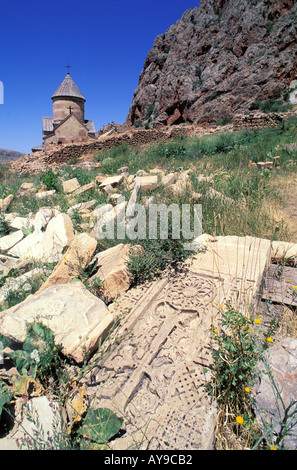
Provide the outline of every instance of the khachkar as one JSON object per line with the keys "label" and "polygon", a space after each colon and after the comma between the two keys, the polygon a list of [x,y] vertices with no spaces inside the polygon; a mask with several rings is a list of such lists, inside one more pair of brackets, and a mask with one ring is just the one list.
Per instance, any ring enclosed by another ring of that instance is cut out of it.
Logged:
{"label": "khachkar", "polygon": [[215,241],[210,237],[201,236],[205,243],[179,273],[164,275],[161,279],[133,289],[120,297],[114,305],[115,312],[123,314],[121,324],[110,339],[113,344],[110,352],[93,374],[92,398],[97,406],[110,408],[125,420],[125,433],[109,445],[114,449],[212,449],[217,415],[216,405],[205,389],[212,360],[211,328],[219,325],[222,311],[228,304],[251,316],[256,306],[261,286],[270,261],[270,241],[252,238],[220,237]]}

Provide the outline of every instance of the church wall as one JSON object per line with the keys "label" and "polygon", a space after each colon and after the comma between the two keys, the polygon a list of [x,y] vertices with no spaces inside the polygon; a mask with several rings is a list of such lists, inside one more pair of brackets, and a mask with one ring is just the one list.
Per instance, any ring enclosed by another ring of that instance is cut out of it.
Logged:
{"label": "church wall", "polygon": [[74,101],[74,99],[60,98],[54,98],[53,101],[53,114],[54,122],[59,122],[65,119],[70,113],[69,107],[71,106],[71,112],[74,113],[81,122],[84,122],[84,101]]}

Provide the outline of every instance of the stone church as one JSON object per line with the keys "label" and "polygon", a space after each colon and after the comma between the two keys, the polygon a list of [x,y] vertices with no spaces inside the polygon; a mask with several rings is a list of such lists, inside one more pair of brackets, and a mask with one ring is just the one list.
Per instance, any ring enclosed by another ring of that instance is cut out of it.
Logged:
{"label": "stone church", "polygon": [[64,144],[82,143],[90,141],[95,138],[95,130],[93,121],[89,120],[85,120],[85,110],[84,108],[86,100],[71,77],[68,71],[66,76],[58,88],[52,96],[53,106],[53,117],[42,117],[43,144],[44,151],[49,151],[55,147]]}

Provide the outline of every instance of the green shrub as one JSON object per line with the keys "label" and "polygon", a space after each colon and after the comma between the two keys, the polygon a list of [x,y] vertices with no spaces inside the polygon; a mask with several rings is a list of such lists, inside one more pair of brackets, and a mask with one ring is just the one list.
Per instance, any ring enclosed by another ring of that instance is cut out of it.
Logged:
{"label": "green shrub", "polygon": [[58,355],[62,348],[61,344],[56,346],[53,332],[46,326],[41,323],[27,323],[26,336],[22,349],[7,354],[12,359],[19,373],[27,375],[44,380],[48,374],[53,372],[53,371],[59,363],[59,359]]}
{"label": "green shrub", "polygon": [[62,186],[60,181],[57,175],[53,172],[52,168],[48,168],[47,171],[40,173],[40,179],[41,181],[45,186],[47,190],[56,190],[57,192],[61,191]]}
{"label": "green shrub", "polygon": [[216,122],[217,127],[218,126],[222,126],[232,123],[232,119],[230,117],[226,116],[224,116],[224,117]]}

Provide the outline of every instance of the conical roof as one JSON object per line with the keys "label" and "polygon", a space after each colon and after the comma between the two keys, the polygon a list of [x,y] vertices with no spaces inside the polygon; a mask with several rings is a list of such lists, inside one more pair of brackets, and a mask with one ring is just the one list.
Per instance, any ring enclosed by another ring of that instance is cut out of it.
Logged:
{"label": "conical roof", "polygon": [[84,97],[81,93],[80,91],[68,72],[66,76],[58,88],[52,96],[52,99],[58,97],[69,97],[78,98],[83,100],[86,101]]}

